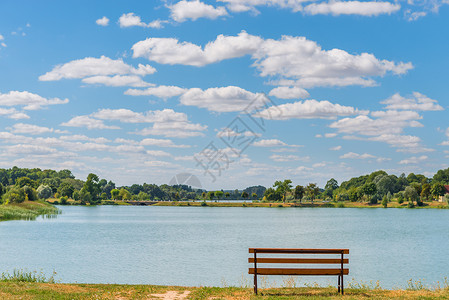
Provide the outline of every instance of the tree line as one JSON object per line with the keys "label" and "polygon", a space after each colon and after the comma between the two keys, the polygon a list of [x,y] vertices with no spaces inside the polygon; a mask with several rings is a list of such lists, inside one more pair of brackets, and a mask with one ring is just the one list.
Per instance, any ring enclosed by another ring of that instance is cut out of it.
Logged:
{"label": "tree line", "polygon": [[341,201],[349,201],[353,202],[360,201],[375,204],[381,202],[384,206],[394,199],[401,203],[407,201],[413,205],[423,206],[423,201],[429,201],[440,197],[446,194],[445,199],[449,202],[449,197],[446,193],[445,185],[449,185],[449,168],[440,170],[431,178],[418,174],[410,173],[407,177],[404,173],[399,176],[391,175],[382,170],[376,171],[370,174],[352,178],[350,180],[342,182],[340,186],[334,178],[328,180],[324,188],[320,188],[314,183],[310,183],[306,186],[298,185],[293,188],[292,181],[288,179],[281,181],[276,181],[273,186],[267,189],[264,194],[263,200],[270,201],[285,201],[290,200],[297,201],[309,200],[313,203],[314,199]]}
{"label": "tree line", "polygon": [[449,185],[449,168],[440,170],[431,178],[418,174],[410,173],[407,177],[404,173],[399,176],[391,175],[384,171],[380,170],[367,175],[352,178],[339,184],[334,178],[329,179],[322,189],[315,183],[310,183],[304,186],[300,185],[293,186],[292,181],[288,179],[277,181],[267,189],[261,185],[249,187],[243,190],[225,190],[209,191],[201,189],[195,189],[186,185],[178,185],[134,184],[130,186],[117,187],[114,182],[99,178],[96,174],[90,173],[85,180],[76,179],[69,169],[57,171],[48,169],[44,170],[37,168],[31,169],[14,167],[9,169],[0,169],[0,203],[20,203],[26,201],[34,201],[40,199],[57,198],[60,204],[67,204],[69,199],[73,200],[80,204],[98,204],[102,201],[113,200],[169,201],[210,200],[230,199],[235,200],[260,200],[272,202],[301,201],[308,200],[312,202],[316,199],[340,201],[364,201],[374,204],[380,202],[385,203],[394,199],[399,202],[408,201],[422,206],[423,201],[428,201],[446,194],[444,185]]}

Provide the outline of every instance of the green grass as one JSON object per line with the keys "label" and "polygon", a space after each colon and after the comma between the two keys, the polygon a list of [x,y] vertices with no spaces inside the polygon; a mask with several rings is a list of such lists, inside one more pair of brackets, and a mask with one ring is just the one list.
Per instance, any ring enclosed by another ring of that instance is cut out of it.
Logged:
{"label": "green grass", "polygon": [[29,201],[18,204],[4,204],[0,205],[0,221],[13,220],[35,220],[39,216],[52,217],[60,213],[59,209],[47,203],[38,201]]}
{"label": "green grass", "polygon": [[294,288],[290,287],[259,289],[259,295],[254,295],[252,288],[232,287],[188,287],[172,286],[138,285],[98,284],[70,284],[8,281],[10,282],[0,282],[0,299],[120,299],[171,299],[163,295],[173,294],[178,296],[185,292],[189,292],[185,299],[196,299],[200,300],[213,299],[311,299],[449,299],[449,292],[448,288],[428,289],[423,288],[414,290],[385,290],[364,285],[358,287],[347,287],[344,296],[339,295],[335,287],[300,287]]}
{"label": "green grass", "polygon": [[15,269],[11,275],[9,272],[4,272],[2,273],[0,278],[0,282],[19,282],[42,283],[55,283],[55,278],[56,272],[54,272],[48,279],[42,271],[38,273],[37,271],[29,272],[26,270],[19,269]]}

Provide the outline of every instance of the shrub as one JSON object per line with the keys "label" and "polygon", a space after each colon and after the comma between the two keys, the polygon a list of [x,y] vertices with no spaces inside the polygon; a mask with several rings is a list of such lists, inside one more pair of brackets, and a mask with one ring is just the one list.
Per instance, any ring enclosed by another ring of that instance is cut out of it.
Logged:
{"label": "shrub", "polygon": [[61,205],[66,205],[67,203],[68,198],[65,196],[64,196],[60,198],[60,201]]}
{"label": "shrub", "polygon": [[207,204],[204,200],[202,203],[201,201],[201,206],[207,206]]}
{"label": "shrub", "polygon": [[414,208],[415,206],[413,202],[414,201],[409,201],[407,205],[408,208]]}
{"label": "shrub", "polygon": [[47,185],[40,185],[37,190],[37,194],[40,199],[47,199],[51,197],[52,192],[51,188]]}

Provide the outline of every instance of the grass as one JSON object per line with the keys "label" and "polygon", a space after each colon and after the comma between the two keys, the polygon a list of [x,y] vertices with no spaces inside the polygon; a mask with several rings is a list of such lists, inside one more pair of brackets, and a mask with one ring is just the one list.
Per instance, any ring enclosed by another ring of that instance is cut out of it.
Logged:
{"label": "grass", "polygon": [[27,201],[22,203],[16,204],[4,204],[0,205],[0,221],[13,220],[35,220],[38,216],[42,216],[51,217],[58,214],[59,210],[55,207],[47,203],[38,201]]}
{"label": "grass", "polygon": [[186,299],[293,299],[449,299],[449,289],[445,288],[434,289],[396,290],[385,290],[364,285],[346,288],[344,297],[338,294],[335,287],[300,287],[294,288],[290,287],[278,288],[259,289],[259,295],[254,295],[252,288],[232,287],[187,287],[173,286],[139,285],[97,284],[71,284],[9,281],[10,282],[0,282],[0,299],[12,299],[159,299],[171,299],[160,295],[174,290],[179,295],[186,291],[190,292]]}

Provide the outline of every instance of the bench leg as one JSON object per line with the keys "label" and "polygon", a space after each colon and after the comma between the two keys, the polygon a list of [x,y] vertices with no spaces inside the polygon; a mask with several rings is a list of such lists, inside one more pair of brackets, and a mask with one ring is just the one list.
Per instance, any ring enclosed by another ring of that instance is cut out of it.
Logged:
{"label": "bench leg", "polygon": [[254,291],[256,295],[258,294],[257,291],[257,276],[255,273],[254,278]]}
{"label": "bench leg", "polygon": [[341,294],[344,295],[344,288],[343,279],[343,275],[341,275]]}
{"label": "bench leg", "polygon": [[340,275],[338,275],[338,293],[340,293],[341,282],[340,279]]}

